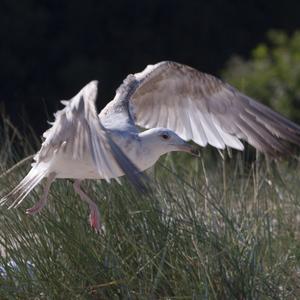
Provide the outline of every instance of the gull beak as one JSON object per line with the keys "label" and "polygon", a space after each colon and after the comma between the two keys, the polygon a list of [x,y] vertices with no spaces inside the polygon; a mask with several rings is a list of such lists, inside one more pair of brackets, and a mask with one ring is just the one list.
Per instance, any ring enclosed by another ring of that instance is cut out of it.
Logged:
{"label": "gull beak", "polygon": [[177,144],[178,150],[179,151],[186,152],[193,155],[194,156],[195,156],[199,157],[200,153],[199,148],[189,144],[190,143],[184,142],[184,144],[178,145]]}

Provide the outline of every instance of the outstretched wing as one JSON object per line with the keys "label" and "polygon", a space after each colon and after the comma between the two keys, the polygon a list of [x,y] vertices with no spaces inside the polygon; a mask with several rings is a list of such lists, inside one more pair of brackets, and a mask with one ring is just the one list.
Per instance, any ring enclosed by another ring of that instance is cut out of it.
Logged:
{"label": "outstretched wing", "polygon": [[46,131],[43,135],[45,139],[40,150],[35,157],[36,163],[49,160],[59,151],[63,151],[75,159],[83,159],[87,157],[91,157],[95,165],[100,176],[107,180],[116,177],[120,169],[131,178],[135,184],[139,184],[138,174],[139,172],[122,151],[115,143],[110,136],[110,135],[102,125],[96,112],[95,103],[97,96],[97,81],[92,81],[87,85],[74,97],[68,101],[61,101],[66,106],[55,114],[55,120],[51,128]]}
{"label": "outstretched wing", "polygon": [[144,71],[128,76],[118,90],[115,101],[127,103],[129,114],[136,124],[144,128],[165,127],[174,131],[185,140],[192,140],[202,146],[210,145],[222,149],[226,146],[241,150],[245,148],[239,139],[245,140],[260,151],[267,152],[271,154],[284,153],[288,148],[288,142],[300,144],[300,127],[274,111],[241,93],[228,84],[213,76],[198,71],[188,66],[173,62],[164,62],[148,66]]}

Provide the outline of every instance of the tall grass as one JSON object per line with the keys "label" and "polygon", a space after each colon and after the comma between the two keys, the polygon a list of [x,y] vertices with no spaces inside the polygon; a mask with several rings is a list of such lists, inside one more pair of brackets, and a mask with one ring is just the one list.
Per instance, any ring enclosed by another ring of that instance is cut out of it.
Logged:
{"label": "tall grass", "polygon": [[[0,269],[0,299],[300,299],[300,194],[299,167],[297,161],[269,162],[261,155],[255,163],[246,163],[240,154],[233,159],[205,157],[205,149],[202,158],[191,159],[184,155],[174,154],[162,158],[155,168],[147,172],[151,182],[150,194],[139,194],[123,179],[123,184],[99,182],[86,182],[84,188],[99,205],[105,230],[100,234],[93,233],[87,222],[88,209],[73,192],[71,181],[57,180],[52,186],[48,206],[37,216],[27,216],[23,211],[38,199],[40,188],[30,194],[20,208],[11,210],[2,207],[0,211],[0,242],[1,246]],[[21,157],[11,144],[11,130],[1,130],[0,168],[4,171]],[[0,179],[0,190],[3,194],[20,181],[30,167],[29,161]],[[33,151],[28,144],[23,151],[22,156],[30,155]]]}

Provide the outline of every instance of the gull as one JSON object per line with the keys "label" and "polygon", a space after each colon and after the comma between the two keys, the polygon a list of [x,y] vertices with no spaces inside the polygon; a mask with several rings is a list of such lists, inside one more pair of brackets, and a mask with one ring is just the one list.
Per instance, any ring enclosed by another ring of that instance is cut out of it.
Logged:
{"label": "gull", "polygon": [[[140,176],[141,172],[153,166],[160,156],[173,151],[182,151],[195,154],[194,147],[187,141],[191,141],[203,147],[210,145],[219,149],[229,147],[239,150],[244,150],[243,139],[260,151],[274,156],[290,153],[291,144],[300,144],[300,126],[262,104],[245,95],[227,83],[213,76],[199,71],[189,66],[170,61],[165,61],[153,65],[149,65],[141,72],[129,75],[117,90],[114,98],[98,115],[95,106],[99,82],[93,81],[86,85],[78,94],[68,101],[61,101],[66,106],[55,114],[55,120],[43,135],[44,139],[40,149],[34,157],[34,162],[31,169],[24,179],[8,194],[0,200],[1,206],[9,202],[9,208],[18,207],[24,199],[45,177],[46,179],[44,190],[40,200],[31,208],[27,209],[27,213],[32,215],[38,213],[45,206],[51,184],[55,179],[64,178],[74,179],[73,187],[76,193],[89,205],[90,213],[89,218],[91,227],[99,232],[101,227],[99,211],[96,204],[82,189],[80,185],[83,179],[104,179],[108,181],[113,178],[119,180],[120,176],[127,175],[130,181],[139,188],[143,188],[143,183]],[[144,132],[138,129],[145,128]]]}

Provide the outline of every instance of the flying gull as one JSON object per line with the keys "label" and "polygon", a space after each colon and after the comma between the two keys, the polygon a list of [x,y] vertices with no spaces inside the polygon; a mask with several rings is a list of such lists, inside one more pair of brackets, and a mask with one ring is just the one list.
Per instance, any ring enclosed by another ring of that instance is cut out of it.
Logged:
{"label": "flying gull", "polygon": [[[32,208],[26,209],[28,214],[36,214],[45,206],[51,183],[57,178],[74,178],[73,188],[90,207],[90,224],[96,230],[100,230],[100,215],[96,203],[79,187],[83,179],[103,179],[108,180],[125,175],[138,187],[142,188],[143,184],[140,178],[140,173],[155,164],[161,155],[173,151],[182,151],[194,154],[193,147],[187,142],[192,141],[203,147],[209,144],[219,149],[223,149],[227,146],[242,151],[245,145],[239,140],[244,140],[260,151],[274,155],[289,153],[290,144],[300,144],[300,127],[274,111],[243,94],[230,85],[211,75],[203,73],[191,67],[171,61],[166,61],[147,66],[142,72],[128,75],[116,92],[114,99],[97,115],[95,104],[97,96],[97,81],[90,82],[74,97],[68,101],[61,101],[66,106],[55,114],[55,120],[50,128],[43,134],[44,140],[40,150],[35,156],[31,169],[25,178],[7,195],[0,200],[1,205],[9,203],[9,208],[18,207],[31,190],[35,188],[43,178],[47,178],[42,197]],[[139,127],[148,129],[140,132]]]}

